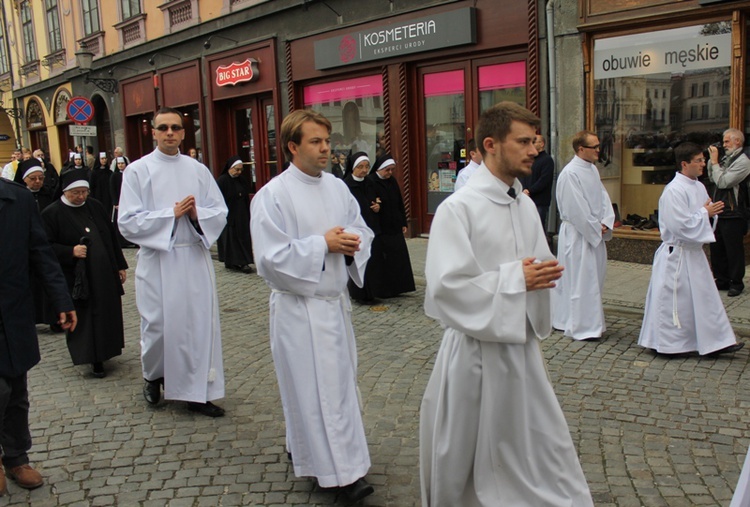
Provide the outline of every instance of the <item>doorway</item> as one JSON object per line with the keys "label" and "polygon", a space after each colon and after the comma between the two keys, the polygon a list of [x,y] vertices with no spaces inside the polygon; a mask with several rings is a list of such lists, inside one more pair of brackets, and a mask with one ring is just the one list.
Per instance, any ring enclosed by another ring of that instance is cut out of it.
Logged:
{"label": "doorway", "polygon": [[276,110],[271,95],[264,95],[247,98],[232,103],[231,108],[232,141],[233,153],[239,155],[245,167],[242,177],[246,177],[251,190],[251,196],[260,188],[279,172],[279,164],[276,134]]}

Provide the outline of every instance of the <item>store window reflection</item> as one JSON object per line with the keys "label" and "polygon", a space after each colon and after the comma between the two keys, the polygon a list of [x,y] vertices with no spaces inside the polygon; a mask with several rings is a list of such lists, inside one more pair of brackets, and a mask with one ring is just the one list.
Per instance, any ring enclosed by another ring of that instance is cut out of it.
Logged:
{"label": "store window reflection", "polygon": [[309,86],[304,88],[304,105],[321,113],[332,122],[331,147],[334,154],[345,156],[351,152],[364,151],[373,161],[377,155],[379,140],[383,130],[383,109],[382,104],[383,84],[381,75],[375,75]]}
{"label": "store window reflection", "polygon": [[[665,185],[673,178],[675,171],[673,149],[682,141],[690,141],[705,147],[722,139],[722,131],[729,127],[731,30],[728,21],[648,33],[595,40],[594,87],[595,129],[601,143],[600,168],[603,181],[614,203],[620,203],[620,215],[636,214],[646,217],[654,213]],[[716,48],[711,59],[680,59],[680,54],[695,48]],[[633,59],[648,54],[648,66]]]}
{"label": "store window reflection", "polygon": [[502,101],[511,101],[526,107],[526,65],[524,61],[482,66],[478,67],[479,109],[480,114],[494,105]]}

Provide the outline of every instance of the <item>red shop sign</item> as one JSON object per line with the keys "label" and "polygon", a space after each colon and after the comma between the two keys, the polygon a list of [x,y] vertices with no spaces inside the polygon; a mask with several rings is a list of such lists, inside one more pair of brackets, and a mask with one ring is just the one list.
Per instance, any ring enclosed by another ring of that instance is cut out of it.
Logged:
{"label": "red shop sign", "polygon": [[242,82],[254,81],[258,79],[259,75],[257,65],[257,60],[249,58],[242,62],[234,62],[226,66],[219,66],[216,70],[216,82],[217,86],[235,85]]}

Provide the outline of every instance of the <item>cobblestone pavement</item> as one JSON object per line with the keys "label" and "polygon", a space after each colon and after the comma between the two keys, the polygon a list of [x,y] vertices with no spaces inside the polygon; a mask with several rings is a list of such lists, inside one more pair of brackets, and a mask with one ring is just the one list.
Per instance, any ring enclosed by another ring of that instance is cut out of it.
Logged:
{"label": "cobblestone pavement", "polygon": [[[183,402],[162,402],[153,409],[143,401],[132,267],[125,287],[126,347],[122,356],[108,362],[106,379],[92,378],[87,367],[72,367],[63,336],[39,327],[43,360],[30,374],[32,447],[31,462],[45,474],[46,485],[30,493],[9,482],[10,497],[0,498],[0,505],[67,506],[205,506],[254,505],[277,506],[337,505],[334,495],[315,488],[310,480],[295,478],[285,453],[283,418],[268,342],[268,291],[258,276],[227,271],[215,262],[218,278],[227,383],[224,418],[212,419],[188,412]],[[728,505],[750,440],[748,348],[729,358],[663,360],[636,346],[641,317],[631,312],[621,312],[609,302],[607,318],[609,329],[601,343],[574,342],[555,334],[542,343],[551,379],[562,405],[597,507]],[[373,465],[368,476],[377,491],[362,504],[370,506],[419,506],[418,451],[418,409],[441,336],[441,329],[422,314],[424,239],[409,240],[418,280],[418,292],[372,307],[355,305],[353,316],[359,344],[359,374],[367,433]],[[125,252],[134,267],[134,249]]]}

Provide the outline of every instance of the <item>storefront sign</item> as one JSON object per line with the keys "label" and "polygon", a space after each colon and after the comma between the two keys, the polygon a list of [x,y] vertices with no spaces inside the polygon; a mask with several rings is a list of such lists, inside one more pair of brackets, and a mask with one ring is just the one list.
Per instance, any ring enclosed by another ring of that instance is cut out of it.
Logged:
{"label": "storefront sign", "polygon": [[409,54],[468,44],[476,44],[476,16],[474,8],[469,7],[456,10],[351,33],[315,42],[315,69],[320,70],[386,58],[397,57]]}
{"label": "storefront sign", "polygon": [[235,85],[242,82],[255,81],[259,77],[257,65],[257,60],[249,58],[242,62],[234,62],[227,66],[219,66],[216,70],[216,82],[217,86]]}
{"label": "storefront sign", "polygon": [[[594,59],[594,78],[598,80],[617,77],[663,73],[673,73],[678,74],[690,71],[730,66],[731,62],[731,33],[714,35],[698,36],[668,40],[660,40],[645,44],[629,44],[624,39],[621,47],[617,43],[619,37],[596,41]],[[646,39],[651,34],[643,34]]]}

